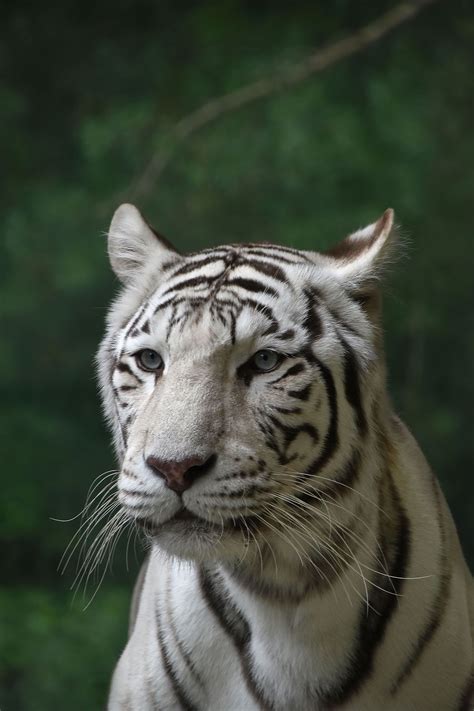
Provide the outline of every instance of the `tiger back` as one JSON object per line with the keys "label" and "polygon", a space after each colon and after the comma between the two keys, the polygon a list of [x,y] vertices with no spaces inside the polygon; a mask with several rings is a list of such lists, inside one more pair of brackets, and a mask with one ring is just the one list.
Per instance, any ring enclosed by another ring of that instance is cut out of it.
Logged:
{"label": "tiger back", "polygon": [[108,709],[231,711],[326,711],[336,709],[358,711],[448,711],[473,709],[473,585],[444,496],[413,437],[393,412],[387,392],[380,318],[380,278],[396,247],[392,210],[323,254],[264,243],[223,246],[183,256],[149,227],[135,207],[124,204],[115,213],[109,233],[109,261],[124,287],[111,307],[98,361],[103,400],[119,460],[118,496],[124,514],[149,539],[150,551],[134,593],[128,643],[115,669]]}

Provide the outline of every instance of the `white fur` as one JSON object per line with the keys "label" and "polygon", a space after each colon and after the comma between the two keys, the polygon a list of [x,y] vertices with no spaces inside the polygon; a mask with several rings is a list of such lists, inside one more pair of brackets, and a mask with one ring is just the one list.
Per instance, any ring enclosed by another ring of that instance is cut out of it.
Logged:
{"label": "white fur", "polygon": [[[400,600],[375,656],[372,672],[348,702],[334,707],[354,711],[447,711],[456,707],[473,665],[472,581],[463,558],[456,532],[442,495],[442,519],[447,538],[443,545],[432,475],[412,436],[394,419],[385,390],[384,366],[377,321],[350,297],[353,290],[366,288],[381,270],[392,227],[393,213],[348,238],[361,243],[361,253],[347,260],[310,252],[310,261],[288,254],[289,287],[260,275],[270,289],[258,299],[273,310],[280,322],[295,330],[290,346],[296,360],[308,337],[300,321],[305,308],[303,287],[316,286],[323,299],[318,308],[324,332],[311,347],[316,357],[333,373],[339,408],[339,448],[327,465],[318,471],[320,489],[339,476],[360,437],[355,414],[345,394],[341,335],[356,355],[361,381],[361,396],[370,424],[356,488],[322,505],[301,533],[296,514],[275,498],[285,530],[279,529],[277,519],[245,544],[245,532],[220,529],[220,524],[252,513],[254,501],[272,501],[272,490],[284,496],[293,492],[287,469],[269,451],[255,421],[287,401],[267,384],[273,376],[262,374],[246,389],[235,379],[238,368],[260,349],[282,349],[274,334],[262,335],[267,325],[263,313],[243,307],[236,325],[236,344],[231,343],[228,329],[205,308],[198,321],[191,315],[182,331],[167,339],[168,317],[155,313],[168,291],[185,277],[162,274],[162,265],[171,258],[178,264],[198,261],[200,257],[181,258],[158,242],[135,209],[128,205],[117,212],[110,231],[111,264],[127,286],[110,311],[107,332],[97,358],[106,415],[112,427],[121,467],[118,496],[131,517],[145,518],[156,527],[148,567],[132,633],[114,674],[108,709],[181,709],[157,641],[161,631],[179,682],[192,699],[195,708],[210,711],[249,711],[260,708],[249,688],[237,649],[202,596],[197,569],[202,562],[217,564],[229,598],[247,621],[252,633],[250,647],[255,680],[273,701],[275,710],[322,711],[330,707],[308,698],[307,688],[328,689],[349,664],[368,591],[364,578],[381,566],[377,535],[381,515],[376,494],[388,458],[391,476],[410,524],[410,555]],[[298,595],[308,580],[307,556],[313,548],[337,567],[341,562],[327,541],[332,526],[354,525],[358,534],[346,544],[357,549],[343,573],[328,588],[291,603],[265,599],[253,593],[228,571],[236,564],[252,577]],[[396,675],[415,648],[421,623],[434,604],[442,568],[439,555],[445,544],[452,569],[448,603],[441,622],[411,676],[395,695],[389,691]],[[300,405],[321,435],[317,443],[301,431],[289,449],[295,471],[302,471],[323,450],[328,436],[330,403],[320,370],[316,367],[311,401]],[[176,462],[196,455],[204,459],[217,452],[218,468],[196,482],[179,498],[145,463],[149,455]],[[157,349],[165,363],[162,378],[140,372],[133,355],[142,348]],[[241,468],[250,470],[262,458],[272,476],[254,475],[258,492],[246,494],[246,478],[223,479]],[[174,519],[183,502],[188,509],[214,525],[210,529]],[[134,391],[124,391],[120,408],[112,389],[135,384],[136,375],[145,382]],[[252,269],[242,264],[232,273],[235,278],[252,279]],[[198,273],[212,278],[219,272],[219,264],[204,265]],[[310,383],[308,371],[296,377],[294,389]],[[133,374],[112,369],[117,359],[127,364]],[[150,330],[133,335],[132,322],[138,326],[148,321]],[[273,554],[265,562],[260,559],[262,546],[269,544]],[[194,664],[192,672],[183,661],[183,648]],[[287,421],[297,426],[299,415],[289,413]],[[269,246],[267,260],[278,259]],[[174,316],[179,317],[185,305],[178,306]],[[279,297],[271,295],[278,285]]]}

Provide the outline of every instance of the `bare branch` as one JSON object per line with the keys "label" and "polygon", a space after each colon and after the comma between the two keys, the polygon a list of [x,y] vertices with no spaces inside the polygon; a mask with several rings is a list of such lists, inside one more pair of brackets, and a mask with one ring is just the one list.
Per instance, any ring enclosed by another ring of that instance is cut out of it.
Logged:
{"label": "bare branch", "polygon": [[128,192],[134,198],[147,195],[169,164],[177,147],[202,128],[224,115],[244,107],[256,101],[297,85],[313,75],[340,61],[361,51],[376,42],[403,23],[411,19],[434,0],[413,0],[398,4],[383,15],[351,35],[324,47],[310,55],[298,64],[223,95],[211,99],[197,109],[186,115],[175,124],[171,131],[168,148],[155,153]]}

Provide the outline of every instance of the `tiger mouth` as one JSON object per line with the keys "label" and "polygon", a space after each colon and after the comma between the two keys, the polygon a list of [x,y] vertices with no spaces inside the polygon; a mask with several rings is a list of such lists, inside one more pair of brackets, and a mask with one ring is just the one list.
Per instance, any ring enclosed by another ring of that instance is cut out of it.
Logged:
{"label": "tiger mouth", "polygon": [[165,521],[159,524],[154,524],[150,519],[142,518],[137,518],[136,523],[149,535],[156,535],[168,524],[176,522],[174,521],[183,522],[191,522],[196,521],[209,527],[213,526],[212,522],[206,520],[195,514],[188,509],[182,508],[174,515]]}
{"label": "tiger mouth", "polygon": [[225,522],[223,526],[212,521],[205,519],[186,508],[182,507],[178,512],[168,519],[160,524],[153,523],[150,519],[142,518],[135,519],[136,523],[143,529],[146,534],[153,536],[158,535],[166,525],[176,522],[195,523],[197,528],[202,528],[213,529],[218,528],[220,532],[224,529],[230,531],[249,530],[249,524],[253,522],[248,520],[245,522],[238,519],[234,519]]}
{"label": "tiger mouth", "polygon": [[182,521],[195,520],[205,521],[203,519],[189,510],[190,509],[183,508],[169,520],[178,520]]}

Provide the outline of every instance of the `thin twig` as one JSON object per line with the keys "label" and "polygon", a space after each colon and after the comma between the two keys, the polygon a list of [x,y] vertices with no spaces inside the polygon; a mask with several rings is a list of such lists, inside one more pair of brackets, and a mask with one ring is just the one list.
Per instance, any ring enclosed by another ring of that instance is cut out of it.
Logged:
{"label": "thin twig", "polygon": [[149,193],[171,161],[177,147],[202,128],[224,115],[232,112],[259,100],[299,84],[311,76],[342,60],[359,52],[376,42],[403,23],[411,19],[434,0],[413,0],[400,3],[377,19],[351,35],[324,47],[308,56],[301,62],[228,93],[211,99],[197,109],[186,115],[177,122],[171,130],[167,147],[154,153],[142,172],[127,192],[132,198],[143,197]]}

